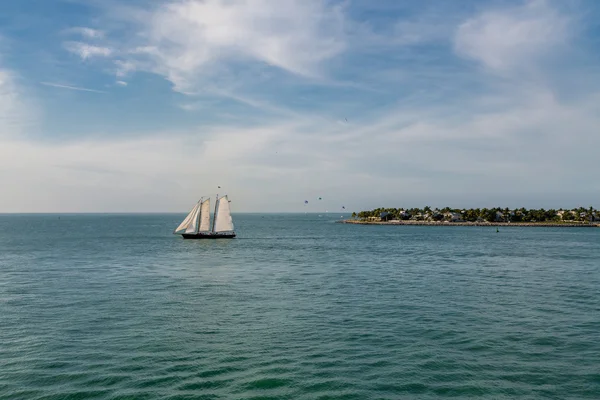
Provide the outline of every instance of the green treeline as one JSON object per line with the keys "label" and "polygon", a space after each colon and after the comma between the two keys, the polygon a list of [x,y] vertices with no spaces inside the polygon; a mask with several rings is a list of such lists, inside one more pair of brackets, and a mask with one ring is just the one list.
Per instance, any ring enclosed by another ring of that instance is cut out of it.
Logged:
{"label": "green treeline", "polygon": [[592,207],[585,208],[581,207],[569,210],[561,209],[528,209],[524,208],[514,209],[495,207],[497,208],[454,209],[447,207],[439,209],[427,206],[423,208],[379,208],[369,211],[362,211],[358,213],[353,213],[351,217],[366,220],[372,219],[391,220],[441,221],[460,222],[458,221],[474,222],[558,222],[591,222],[600,221],[600,213]]}

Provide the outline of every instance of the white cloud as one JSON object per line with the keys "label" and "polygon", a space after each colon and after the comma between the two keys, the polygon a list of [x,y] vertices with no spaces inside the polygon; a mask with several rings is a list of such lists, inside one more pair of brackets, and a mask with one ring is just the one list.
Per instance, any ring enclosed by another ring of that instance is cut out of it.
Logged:
{"label": "white cloud", "polygon": [[[199,139],[196,135],[173,133],[169,136],[162,135],[137,139],[114,141],[93,140],[54,144],[47,144],[18,140],[5,140],[0,147],[0,180],[11,189],[11,196],[0,196],[0,211],[7,212],[25,211],[34,209],[44,211],[103,211],[114,210],[139,211],[182,210],[198,196],[202,195],[194,182],[204,182],[202,188],[224,186],[229,180],[232,194],[245,192],[251,188],[236,187],[233,183],[240,171],[229,169],[219,174],[214,173],[214,165],[235,164],[245,155],[261,151],[272,138],[280,134],[280,129],[257,129],[234,132],[226,130],[211,132],[207,139]],[[27,202],[30,197],[36,197],[38,201]],[[44,199],[43,205],[38,202],[41,195]]]}
{"label": "white cloud", "polygon": [[127,86],[128,84],[127,82],[118,80],[117,82],[116,80],[116,84],[120,86]]}
{"label": "white cloud", "polygon": [[116,68],[115,73],[115,74],[118,78],[122,78],[127,76],[129,74],[137,69],[136,65],[133,61],[116,60],[114,63]]}
{"label": "white cloud", "polygon": [[78,34],[86,38],[91,39],[100,39],[104,38],[105,34],[104,32],[99,30],[87,27],[74,27],[66,30],[67,33],[71,33]]}
{"label": "white cloud", "polygon": [[504,72],[514,69],[529,69],[531,63],[542,57],[559,51],[559,46],[566,43],[569,38],[569,17],[552,8],[546,0],[527,0],[523,6],[487,11],[468,20],[459,26],[455,38],[455,48],[458,54],[479,62],[491,70],[498,72]]}
{"label": "white cloud", "polygon": [[[599,123],[598,97],[585,97],[572,104],[563,104],[542,88],[505,95],[507,106],[491,111],[481,111],[471,104],[468,116],[456,120],[417,109],[398,108],[379,118],[352,123],[352,130],[333,121],[314,121],[308,116],[291,120],[287,124],[269,123],[259,127],[219,127],[187,132],[162,132],[139,139],[81,141],[50,145],[19,141],[6,141],[0,149],[0,178],[12,186],[14,195],[0,200],[1,211],[183,211],[208,188],[220,185],[235,199],[235,211],[258,211],[267,209],[268,200],[276,195],[278,208],[269,211],[302,210],[304,199],[322,195],[327,201],[322,205],[331,209],[344,204],[351,210],[388,204],[421,205],[426,202],[432,205],[481,206],[573,206],[592,201],[595,192],[582,190],[581,182],[592,182],[597,179],[595,165],[600,143],[595,131]],[[45,197],[44,209],[23,199]],[[446,113],[457,111],[449,104]],[[215,164],[222,167],[215,173]]]}
{"label": "white cloud", "polygon": [[145,69],[163,75],[183,91],[192,90],[200,78],[224,72],[221,66],[223,62],[242,62],[253,61],[273,66],[296,75],[313,77],[321,75],[320,67],[322,62],[335,56],[346,48],[344,33],[344,17],[339,7],[331,7],[319,0],[282,0],[275,2],[268,0],[178,0],[172,1],[154,11],[141,27],[140,37],[145,38],[135,49],[131,49],[132,58],[128,60],[128,69]]}
{"label": "white cloud", "polygon": [[102,47],[96,46],[81,42],[65,42],[64,45],[68,51],[77,55],[84,60],[95,57],[109,57],[114,53],[113,50],[107,47]]}

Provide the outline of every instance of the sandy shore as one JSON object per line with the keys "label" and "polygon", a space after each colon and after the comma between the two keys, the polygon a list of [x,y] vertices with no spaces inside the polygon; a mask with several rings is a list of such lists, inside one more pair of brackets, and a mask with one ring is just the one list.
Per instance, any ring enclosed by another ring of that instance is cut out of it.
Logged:
{"label": "sandy shore", "polygon": [[385,222],[381,221],[342,220],[337,222],[350,224],[369,225],[406,225],[429,226],[493,226],[516,227],[580,227],[600,227],[600,224],[596,223],[591,224],[587,223],[543,223],[521,222],[514,222],[510,223],[502,222],[448,222],[426,221],[389,221]]}

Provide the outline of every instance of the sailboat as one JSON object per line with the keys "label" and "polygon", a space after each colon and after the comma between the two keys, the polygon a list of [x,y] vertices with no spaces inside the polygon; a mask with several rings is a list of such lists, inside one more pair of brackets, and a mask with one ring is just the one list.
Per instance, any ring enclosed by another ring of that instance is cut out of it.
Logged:
{"label": "sailboat", "polygon": [[173,234],[181,234],[184,239],[203,239],[232,238],[236,237],[233,224],[228,197],[226,195],[221,197],[217,195],[213,220],[211,226],[210,213],[210,198],[205,199],[201,198],[192,209],[180,225],[174,230]]}

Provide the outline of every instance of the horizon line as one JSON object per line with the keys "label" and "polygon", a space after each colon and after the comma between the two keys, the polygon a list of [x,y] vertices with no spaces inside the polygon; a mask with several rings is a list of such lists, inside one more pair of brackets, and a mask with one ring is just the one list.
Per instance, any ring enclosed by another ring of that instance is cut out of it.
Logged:
{"label": "horizon line", "polygon": [[[118,211],[110,212],[96,212],[92,211],[88,212],[0,212],[0,216],[5,215],[111,215],[118,214],[137,215],[160,214],[164,215],[169,214],[180,214],[190,212],[189,211],[159,211],[137,212]],[[318,214],[338,214],[335,212],[313,212],[291,211],[283,211],[279,212],[267,211],[263,212],[250,211],[246,212],[231,212],[231,214]],[[342,212],[341,214],[350,214],[353,212]]]}

